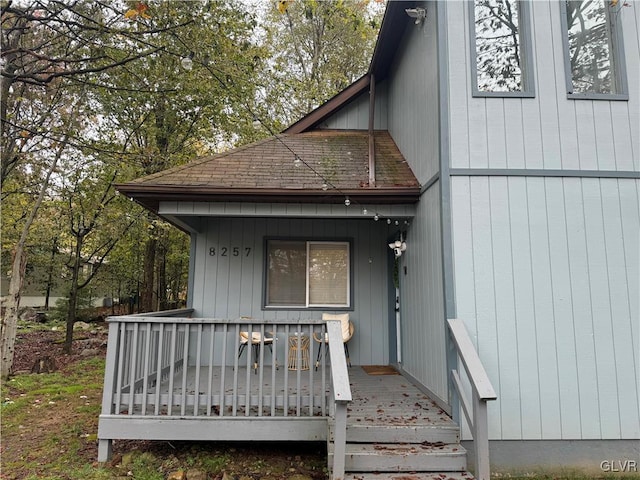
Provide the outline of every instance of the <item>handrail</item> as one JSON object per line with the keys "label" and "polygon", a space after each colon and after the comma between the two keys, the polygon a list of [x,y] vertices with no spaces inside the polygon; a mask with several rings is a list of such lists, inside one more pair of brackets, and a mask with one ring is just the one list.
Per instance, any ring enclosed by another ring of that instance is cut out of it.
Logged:
{"label": "handrail", "polygon": [[136,323],[142,321],[146,323],[178,323],[201,324],[208,324],[212,323],[233,325],[238,324],[250,324],[248,323],[271,325],[323,325],[325,321],[318,319],[290,320],[286,319],[271,319],[266,321],[241,317],[231,319],[199,317],[172,316],[165,312],[155,312],[152,314],[141,314],[117,316],[108,316],[106,322],[131,323]]}
{"label": "handrail", "polygon": [[346,443],[347,409],[348,403],[352,401],[352,396],[346,359],[342,337],[342,329],[340,320],[327,320],[327,327],[329,351],[331,360],[330,364],[334,406],[334,450],[332,474],[332,480],[343,480],[345,471]]}
{"label": "handrail", "polygon": [[[138,317],[138,322],[140,317],[185,317],[191,315],[195,310],[192,308],[182,308],[180,309],[174,309],[154,312],[138,313],[139,314],[124,315],[127,317]],[[117,317],[122,319],[122,316]]]}
{"label": "handrail", "polygon": [[490,480],[489,444],[488,435],[487,401],[496,400],[497,396],[468,333],[463,321],[459,319],[448,319],[448,324],[453,342],[471,385],[472,391],[472,416],[470,412],[469,401],[465,393],[458,369],[451,370],[452,382],[457,390],[465,417],[470,427],[475,445],[475,476],[480,480]]}

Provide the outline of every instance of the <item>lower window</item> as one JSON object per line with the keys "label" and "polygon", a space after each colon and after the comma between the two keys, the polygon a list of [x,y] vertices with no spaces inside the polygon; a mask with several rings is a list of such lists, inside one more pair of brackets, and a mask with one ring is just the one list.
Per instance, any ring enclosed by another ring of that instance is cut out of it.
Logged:
{"label": "lower window", "polygon": [[351,306],[350,293],[350,242],[280,240],[267,240],[266,286],[265,307],[330,307],[342,308]]}

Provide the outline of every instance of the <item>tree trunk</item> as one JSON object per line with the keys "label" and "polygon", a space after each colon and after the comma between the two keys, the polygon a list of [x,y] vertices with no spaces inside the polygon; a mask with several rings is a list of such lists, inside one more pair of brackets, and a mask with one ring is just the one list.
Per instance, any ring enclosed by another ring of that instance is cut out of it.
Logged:
{"label": "tree trunk", "polygon": [[14,250],[14,254],[8,298],[6,302],[6,311],[0,322],[0,352],[1,358],[0,375],[2,379],[6,379],[11,373],[13,364],[15,344],[15,339],[17,331],[18,315],[22,287],[24,282],[26,265],[26,256],[25,247],[29,231],[33,223],[45,196],[51,176],[63,152],[67,138],[66,135],[64,141],[60,146],[43,182],[38,196],[24,225],[19,239]]}
{"label": "tree trunk", "polygon": [[50,262],[48,270],[48,275],[46,288],[45,303],[45,310],[48,311],[49,309],[49,305],[51,292],[53,281],[53,277],[55,256],[57,251],[57,244],[58,238],[56,237],[53,242],[51,253]]}
{"label": "tree trunk", "polygon": [[22,284],[24,280],[26,265],[26,256],[24,250],[24,242],[19,242],[14,252],[11,277],[9,287],[9,291],[5,305],[6,309],[1,321],[1,349],[2,355],[1,376],[4,380],[11,374],[12,370],[17,329],[18,314]]}
{"label": "tree trunk", "polygon": [[147,242],[145,249],[143,265],[144,270],[143,275],[143,281],[142,290],[140,293],[140,301],[139,312],[149,312],[154,311],[153,296],[155,281],[155,262],[157,247],[157,240],[154,238],[150,238]]}
{"label": "tree trunk", "polygon": [[72,278],[69,295],[66,328],[66,334],[63,349],[64,353],[70,354],[72,350],[73,332],[73,328],[77,318],[78,288],[79,272],[80,272],[82,260],[81,253],[84,241],[84,236],[80,235],[76,237],[76,245],[74,258],[74,262],[72,268]]}

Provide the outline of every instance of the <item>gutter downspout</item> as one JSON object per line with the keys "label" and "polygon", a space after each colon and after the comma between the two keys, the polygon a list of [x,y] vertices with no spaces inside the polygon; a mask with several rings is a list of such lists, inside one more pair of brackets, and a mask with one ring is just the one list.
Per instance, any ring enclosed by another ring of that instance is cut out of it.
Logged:
{"label": "gutter downspout", "polygon": [[375,107],[375,77],[372,73],[370,77],[369,114],[368,132],[369,138],[369,187],[375,187],[376,178],[375,171],[375,146],[374,129]]}

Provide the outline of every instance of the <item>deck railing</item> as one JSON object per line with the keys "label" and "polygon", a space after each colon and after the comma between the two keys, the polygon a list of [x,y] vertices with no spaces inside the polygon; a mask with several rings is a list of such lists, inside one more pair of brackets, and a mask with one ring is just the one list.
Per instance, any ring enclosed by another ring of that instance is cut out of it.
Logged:
{"label": "deck railing", "polygon": [[474,440],[475,468],[474,476],[480,480],[490,480],[487,402],[497,398],[496,394],[462,320],[458,319],[449,319],[448,324],[453,342],[456,347],[459,360],[462,364],[471,385],[472,401],[468,400],[458,369],[453,369],[451,373],[453,383],[459,396],[462,408]]}
{"label": "deck railing", "polygon": [[347,363],[342,340],[342,329],[340,321],[336,320],[327,321],[327,327],[329,340],[329,344],[333,400],[334,434],[334,462],[332,468],[332,480],[343,480],[345,471],[346,443],[347,411],[348,404],[352,401],[352,397],[348,372]]}
{"label": "deck railing", "polygon": [[[327,417],[336,414],[336,428],[346,430],[346,402],[350,400],[349,384],[339,322],[324,322],[320,320],[288,321],[266,321],[246,318],[232,319],[209,319],[178,316],[133,315],[110,318],[105,381],[99,429],[99,461],[105,461],[111,456],[111,440],[121,438],[169,440],[324,440],[327,436]],[[312,339],[323,338],[328,333],[331,362],[322,360],[316,370],[314,361],[319,349],[325,347]],[[178,311],[174,315],[188,315],[189,311]],[[277,420],[268,426],[266,420]],[[218,421],[215,427],[209,421]]]}

